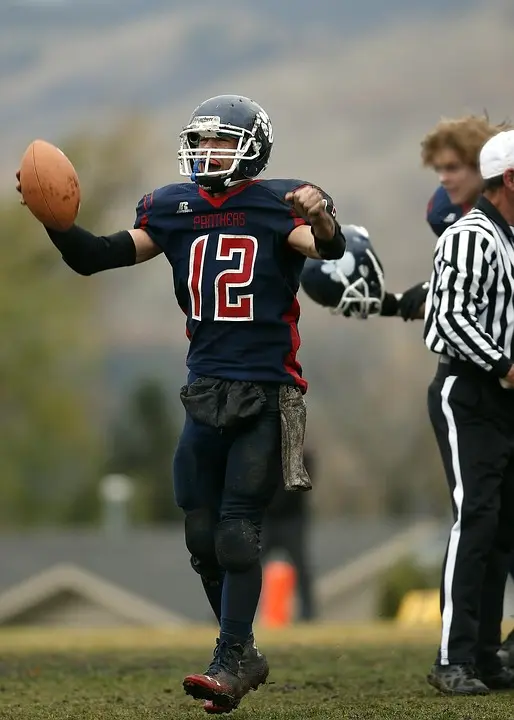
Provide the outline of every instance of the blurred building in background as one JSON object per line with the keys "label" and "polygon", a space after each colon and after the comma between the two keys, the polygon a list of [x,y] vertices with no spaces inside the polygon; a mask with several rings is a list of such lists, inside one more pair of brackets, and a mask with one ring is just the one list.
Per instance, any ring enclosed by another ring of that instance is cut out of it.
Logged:
{"label": "blurred building in background", "polygon": [[[40,625],[93,626],[143,625],[154,626],[192,622],[212,622],[212,615],[204,595],[200,590],[198,576],[191,571],[188,554],[184,547],[182,526],[171,530],[126,528],[117,533],[105,530],[36,531],[0,535],[0,626]],[[366,621],[376,617],[378,592],[382,574],[402,557],[406,549],[421,548],[436,536],[437,526],[430,522],[396,523],[385,521],[315,522],[312,528],[310,554],[312,558],[314,589],[319,621]]]}

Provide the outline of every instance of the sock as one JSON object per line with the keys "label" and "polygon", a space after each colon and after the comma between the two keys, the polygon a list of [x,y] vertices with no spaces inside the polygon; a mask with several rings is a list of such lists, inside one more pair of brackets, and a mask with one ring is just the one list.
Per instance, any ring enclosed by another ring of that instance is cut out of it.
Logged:
{"label": "sock", "polygon": [[219,624],[221,621],[222,592],[224,581],[224,572],[221,572],[219,579],[215,580],[209,579],[203,577],[201,578],[203,587],[210,605]]}
{"label": "sock", "polygon": [[221,618],[220,641],[226,641],[228,645],[239,644],[244,646],[252,632],[252,627],[260,596],[262,584],[262,569],[260,563],[255,563],[251,568],[241,573],[226,572],[222,590],[221,609]]}

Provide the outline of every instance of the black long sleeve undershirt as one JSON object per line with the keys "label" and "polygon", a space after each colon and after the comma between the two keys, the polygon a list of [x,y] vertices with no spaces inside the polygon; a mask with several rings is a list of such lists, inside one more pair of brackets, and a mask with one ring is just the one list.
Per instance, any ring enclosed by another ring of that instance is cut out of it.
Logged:
{"label": "black long sleeve undershirt", "polygon": [[129,231],[122,231],[106,236],[97,236],[74,224],[68,231],[59,231],[49,228],[45,228],[49,237],[61,254],[63,259],[68,266],[80,275],[88,276],[104,270],[134,265],[136,261],[136,248],[132,237]]}

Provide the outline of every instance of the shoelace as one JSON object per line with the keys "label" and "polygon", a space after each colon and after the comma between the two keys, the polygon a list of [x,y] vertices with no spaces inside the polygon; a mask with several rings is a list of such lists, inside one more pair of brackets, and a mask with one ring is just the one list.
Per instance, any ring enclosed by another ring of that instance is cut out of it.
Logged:
{"label": "shoelace", "polygon": [[463,677],[470,680],[473,679],[479,679],[479,675],[478,670],[475,666],[471,665],[467,665],[463,667],[462,672]]}
{"label": "shoelace", "polygon": [[232,667],[237,666],[239,659],[237,656],[237,652],[225,642],[220,642],[219,637],[216,641],[216,646],[214,650],[213,657],[208,669],[210,675],[221,668],[230,672],[234,672]]}
{"label": "shoelace", "polygon": [[219,667],[219,659],[221,651],[219,637],[216,640],[216,645],[213,653],[213,657],[207,671],[209,673]]}

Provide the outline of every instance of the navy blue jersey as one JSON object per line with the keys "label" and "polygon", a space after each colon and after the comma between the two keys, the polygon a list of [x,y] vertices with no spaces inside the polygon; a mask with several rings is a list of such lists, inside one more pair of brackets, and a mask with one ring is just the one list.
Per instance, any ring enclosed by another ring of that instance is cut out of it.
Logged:
{"label": "navy blue jersey", "polygon": [[447,192],[443,186],[439,186],[430,200],[427,207],[427,221],[433,231],[438,237],[442,235],[445,230],[464,215],[471,210],[472,205],[456,205],[451,202]]}
{"label": "navy blue jersey", "polygon": [[[305,257],[286,242],[295,226],[305,223],[283,199],[287,192],[306,184],[297,180],[260,180],[238,185],[220,197],[213,197],[193,183],[171,184],[143,197],[138,205],[135,227],[144,229],[165,254],[173,269],[175,294],[180,307],[186,315],[186,332],[191,342],[186,363],[193,375],[238,380],[263,381],[297,385],[305,392],[307,387],[297,356],[300,341],[298,326],[300,312],[297,293]],[[330,212],[335,213],[331,199],[325,194]]]}

